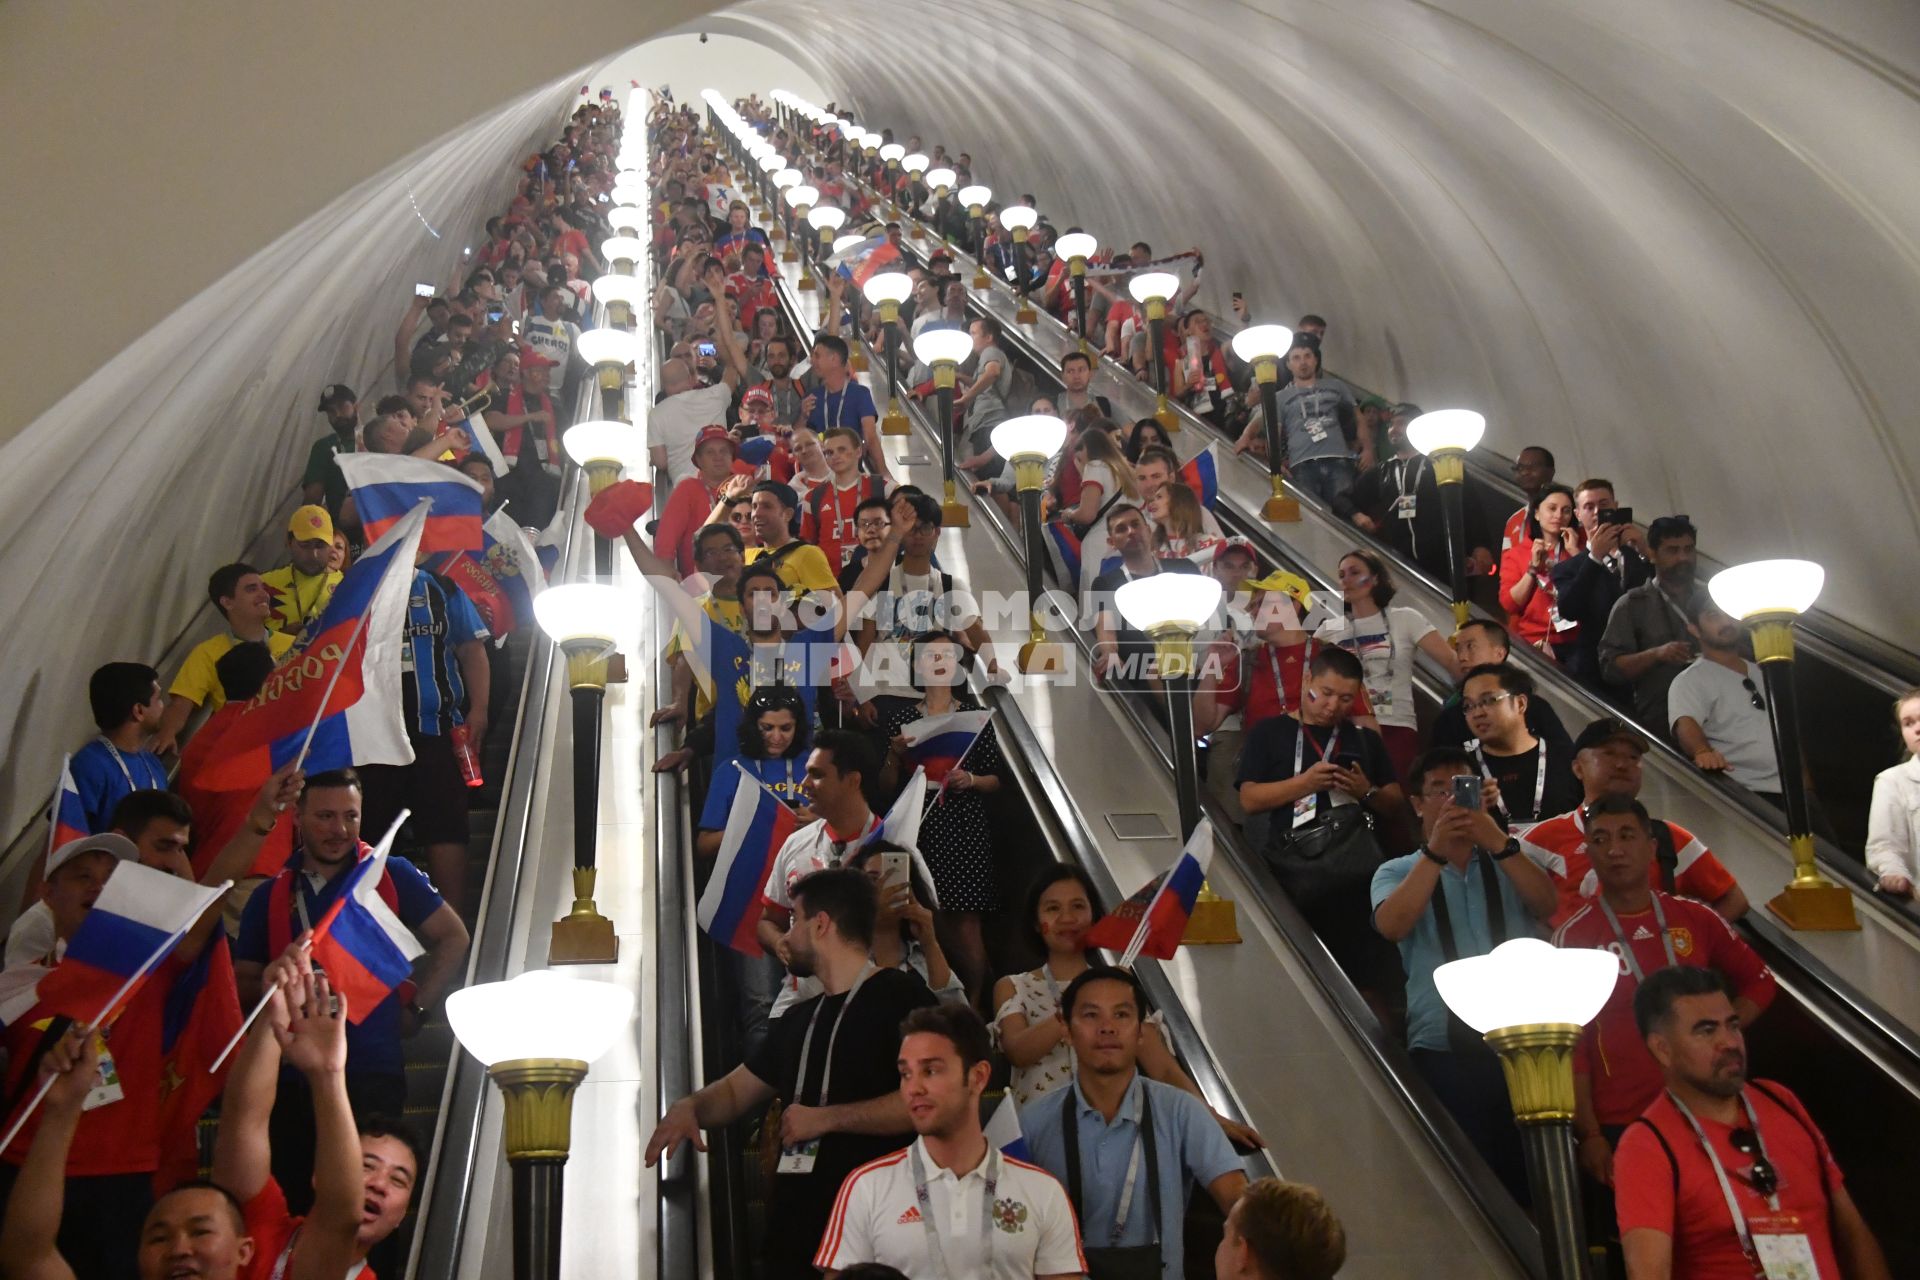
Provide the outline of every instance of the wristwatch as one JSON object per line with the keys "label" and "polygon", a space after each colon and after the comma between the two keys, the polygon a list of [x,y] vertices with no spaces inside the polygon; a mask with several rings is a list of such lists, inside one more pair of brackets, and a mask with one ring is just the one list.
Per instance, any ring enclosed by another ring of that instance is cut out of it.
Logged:
{"label": "wristwatch", "polygon": [[1446,860],[1426,846],[1422,845],[1419,850],[1420,854],[1425,858],[1436,865],[1444,867],[1446,864]]}
{"label": "wristwatch", "polygon": [[1502,848],[1490,854],[1494,861],[1502,861],[1521,853],[1519,839],[1510,836]]}

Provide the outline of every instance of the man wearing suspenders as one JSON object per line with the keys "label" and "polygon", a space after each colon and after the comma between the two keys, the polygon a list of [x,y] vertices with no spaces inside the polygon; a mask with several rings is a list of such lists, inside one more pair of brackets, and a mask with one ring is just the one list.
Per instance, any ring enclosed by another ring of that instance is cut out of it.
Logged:
{"label": "man wearing suspenders", "polygon": [[[1481,779],[1472,755],[1455,747],[1432,749],[1415,762],[1408,775],[1409,796],[1422,825],[1423,843],[1417,852],[1383,863],[1373,876],[1371,896],[1376,930],[1399,948],[1407,979],[1408,1046],[1415,1065],[1504,1183],[1524,1205],[1528,1197],[1524,1161],[1499,1060],[1481,1037],[1453,1016],[1438,993],[1433,974],[1443,962],[1486,953],[1511,938],[1537,936],[1538,924],[1551,915],[1558,899],[1550,875],[1501,830],[1488,809],[1498,790]],[[1465,779],[1478,804],[1470,809],[1456,801],[1457,779]]]}

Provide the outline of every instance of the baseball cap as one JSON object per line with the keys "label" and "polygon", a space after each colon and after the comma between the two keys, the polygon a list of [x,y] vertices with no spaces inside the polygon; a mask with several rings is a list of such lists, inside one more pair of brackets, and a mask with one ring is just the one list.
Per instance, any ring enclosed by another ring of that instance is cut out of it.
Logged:
{"label": "baseball cap", "polygon": [[763,385],[757,385],[748,389],[742,396],[742,407],[758,406],[771,409],[775,404],[771,390]]}
{"label": "baseball cap", "polygon": [[49,879],[57,869],[81,855],[93,852],[103,852],[111,854],[120,861],[137,861],[138,850],[132,841],[125,836],[110,831],[69,841],[48,854],[45,872]]}
{"label": "baseball cap", "polygon": [[331,542],[334,535],[333,523],[325,507],[318,505],[303,505],[294,511],[288,524],[288,533],[297,541],[323,540]]}
{"label": "baseball cap", "polygon": [[1243,536],[1236,535],[1227,538],[1220,544],[1215,552],[1215,560],[1220,559],[1232,552],[1241,552],[1257,565],[1258,557],[1251,540]]}
{"label": "baseball cap", "polygon": [[1649,743],[1641,732],[1617,716],[1603,716],[1589,723],[1578,735],[1573,744],[1575,753],[1600,747],[1614,741],[1622,741],[1643,755],[1649,748]]}
{"label": "baseball cap", "polygon": [[1310,586],[1305,579],[1282,570],[1276,570],[1262,578],[1249,580],[1242,584],[1242,589],[1257,592],[1278,591],[1291,597],[1303,608],[1309,607],[1311,601]]}
{"label": "baseball cap", "polygon": [[518,352],[518,358],[523,369],[547,367],[555,366],[557,362],[530,346],[521,346]]}
{"label": "baseball cap", "polygon": [[323,412],[332,405],[345,401],[358,401],[358,394],[346,384],[331,384],[322,390],[318,411]]}
{"label": "baseball cap", "polygon": [[697,453],[704,444],[718,440],[727,444],[731,452],[737,454],[738,450],[736,442],[726,427],[716,424],[711,424],[699,430],[693,443],[692,452]]}

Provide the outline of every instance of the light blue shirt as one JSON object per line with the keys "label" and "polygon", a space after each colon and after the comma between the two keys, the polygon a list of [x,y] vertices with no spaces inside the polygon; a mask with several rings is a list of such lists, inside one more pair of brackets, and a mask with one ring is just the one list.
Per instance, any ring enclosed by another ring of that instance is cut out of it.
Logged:
{"label": "light blue shirt", "polygon": [[1144,1078],[1137,1071],[1111,1123],[1085,1099],[1077,1079],[1070,1089],[1056,1089],[1020,1112],[1021,1127],[1032,1159],[1068,1187],[1063,1108],[1076,1106],[1084,1204],[1075,1205],[1085,1247],[1150,1245],[1155,1235],[1144,1148],[1124,1231],[1115,1240],[1113,1231],[1128,1167],[1138,1136],[1142,1090],[1150,1090],[1163,1220],[1158,1226],[1164,1280],[1178,1280],[1184,1273],[1183,1228],[1191,1182],[1207,1185],[1224,1174],[1246,1170],[1208,1107],[1185,1091]]}
{"label": "light blue shirt", "polygon": [[[1464,874],[1449,866],[1441,867],[1439,892],[1445,893],[1459,958],[1487,954],[1496,946],[1481,876],[1495,875],[1505,916],[1506,939],[1540,936],[1532,916],[1508,877],[1483,858],[1470,859]],[[1430,900],[1411,933],[1397,943],[1405,973],[1409,1048],[1448,1050],[1447,1008],[1436,987],[1432,974],[1447,958],[1441,944],[1437,918]],[[1371,884],[1371,901],[1374,912],[1410,874],[1424,854],[1417,852],[1384,862],[1376,871]]]}

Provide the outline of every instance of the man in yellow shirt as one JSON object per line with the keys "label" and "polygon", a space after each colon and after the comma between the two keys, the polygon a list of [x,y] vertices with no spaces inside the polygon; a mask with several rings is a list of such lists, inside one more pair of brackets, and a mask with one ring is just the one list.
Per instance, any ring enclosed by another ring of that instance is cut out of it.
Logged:
{"label": "man in yellow shirt", "polygon": [[757,483],[751,492],[751,522],[765,545],[748,549],[746,563],[769,562],[785,586],[798,592],[823,592],[839,598],[837,575],[818,546],[803,542],[797,537],[799,500],[794,488],[778,481],[768,480]]}
{"label": "man in yellow shirt", "polygon": [[225,696],[215,668],[217,661],[238,643],[265,643],[276,662],[294,646],[295,635],[269,631],[268,622],[274,601],[260,573],[247,563],[238,562],[222,566],[212,574],[207,585],[209,598],[225,619],[227,631],[203,642],[190,652],[168,691],[169,701],[150,749],[159,756],[175,749],[180,733],[193,713],[202,706],[214,711],[224,704]]}
{"label": "man in yellow shirt", "polygon": [[307,505],[297,509],[290,520],[287,537],[290,564],[261,576],[273,600],[267,624],[271,631],[297,637],[308,621],[321,614],[343,574],[329,569],[334,533],[333,521],[323,506]]}

